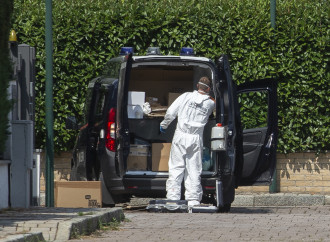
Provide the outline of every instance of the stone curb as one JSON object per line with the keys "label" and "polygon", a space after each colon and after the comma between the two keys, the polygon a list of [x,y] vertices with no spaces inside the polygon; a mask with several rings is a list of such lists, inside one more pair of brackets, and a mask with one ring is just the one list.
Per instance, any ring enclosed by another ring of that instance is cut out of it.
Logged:
{"label": "stone curb", "polygon": [[116,219],[116,221],[120,221],[124,218],[124,214],[121,208],[114,208],[110,211],[104,212],[97,212],[92,215],[87,215],[83,217],[75,218],[70,221],[64,222],[59,225],[55,241],[67,241],[70,239],[76,238],[82,235],[89,234],[95,231],[100,227],[100,223],[108,223]]}
{"label": "stone curb", "polygon": [[39,233],[31,233],[25,234],[11,235],[6,237],[5,241],[8,242],[36,242],[45,241],[45,240],[41,232],[37,232]]}
{"label": "stone curb", "polygon": [[243,195],[237,194],[233,203],[232,204],[233,207],[238,206],[248,206],[252,207],[259,206],[315,206],[330,205],[330,196],[321,195],[299,194],[274,193],[276,194],[271,194],[249,195]]}
{"label": "stone curb", "polygon": [[[60,222],[56,232],[56,236],[54,241],[61,242],[67,241],[71,239],[77,238],[82,235],[86,235],[90,234],[100,228],[100,224],[105,224],[114,221],[114,219],[117,221],[122,221],[124,218],[124,214],[122,208],[111,208],[104,211],[92,211],[91,214],[86,214],[82,216],[76,217],[69,220]],[[21,234],[9,235],[1,241],[12,242],[34,242],[47,241],[41,232],[37,232],[35,233],[27,233]]]}

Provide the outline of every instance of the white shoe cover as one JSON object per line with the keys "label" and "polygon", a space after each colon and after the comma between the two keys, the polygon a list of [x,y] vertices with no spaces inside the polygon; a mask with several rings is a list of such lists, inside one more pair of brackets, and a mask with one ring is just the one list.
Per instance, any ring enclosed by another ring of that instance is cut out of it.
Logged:
{"label": "white shoe cover", "polygon": [[188,201],[188,207],[199,206],[200,204],[200,202],[196,200],[191,200],[193,201]]}

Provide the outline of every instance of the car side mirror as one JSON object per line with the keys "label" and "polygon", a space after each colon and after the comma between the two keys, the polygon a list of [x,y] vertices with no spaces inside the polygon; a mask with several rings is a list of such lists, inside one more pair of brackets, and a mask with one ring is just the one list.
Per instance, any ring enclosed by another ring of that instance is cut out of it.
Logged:
{"label": "car side mirror", "polygon": [[78,130],[79,129],[79,125],[77,123],[76,117],[72,116],[68,116],[66,120],[66,129],[74,130]]}

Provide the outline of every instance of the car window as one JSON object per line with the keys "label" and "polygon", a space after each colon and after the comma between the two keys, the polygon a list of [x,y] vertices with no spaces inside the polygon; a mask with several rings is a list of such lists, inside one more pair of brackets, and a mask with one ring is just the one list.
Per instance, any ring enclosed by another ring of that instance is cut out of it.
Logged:
{"label": "car window", "polygon": [[104,87],[100,89],[100,95],[97,102],[95,110],[95,123],[97,123],[101,121],[102,121],[102,119],[104,108],[106,92],[104,88]]}
{"label": "car window", "polygon": [[90,104],[92,96],[92,92],[93,88],[88,88],[86,95],[86,100],[84,106],[84,115],[83,119],[84,124],[88,123],[88,117],[90,106]]}
{"label": "car window", "polygon": [[239,102],[240,106],[240,111],[242,126],[243,129],[250,129],[254,128],[267,127],[268,107],[268,91],[261,91],[263,92],[257,91],[259,92],[240,93],[238,97]]}
{"label": "car window", "polygon": [[112,78],[119,79],[120,70],[122,61],[122,58],[114,58],[116,59],[111,59],[105,66],[102,74],[107,77]]}

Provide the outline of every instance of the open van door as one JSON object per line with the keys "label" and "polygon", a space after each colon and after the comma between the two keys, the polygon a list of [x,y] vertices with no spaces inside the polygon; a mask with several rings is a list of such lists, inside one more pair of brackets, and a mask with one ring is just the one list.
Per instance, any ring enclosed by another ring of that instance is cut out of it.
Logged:
{"label": "open van door", "polygon": [[242,135],[243,151],[243,161],[240,168],[241,172],[240,177],[238,177],[238,186],[261,185],[270,185],[276,164],[276,154],[278,130],[277,97],[277,81],[272,79],[265,79],[246,83],[237,87],[237,95],[239,107],[240,119],[243,131]]}
{"label": "open van door", "polygon": [[117,122],[116,135],[118,144],[117,147],[118,158],[117,160],[119,163],[119,174],[121,177],[125,174],[127,167],[126,161],[129,153],[130,145],[129,127],[128,120],[127,108],[128,92],[128,88],[131,70],[132,68],[132,54],[128,54],[130,55],[125,56],[124,60],[121,65],[119,80],[118,90],[117,105],[117,117],[116,124]]}
{"label": "open van door", "polygon": [[237,86],[232,79],[228,57],[227,55],[222,55],[218,60],[217,65],[219,74],[215,79],[220,81],[215,83],[216,109],[220,111],[217,115],[217,122],[225,125],[228,129],[225,141],[226,145],[226,150],[223,154],[219,155],[218,165],[219,177],[223,184],[223,204],[222,211],[229,211],[231,204],[234,200],[235,194],[235,190],[238,186],[259,185],[269,185],[271,182],[276,163],[277,129],[277,81],[269,79],[261,80],[250,82]]}
{"label": "open van door", "polygon": [[116,172],[119,177],[121,177],[125,174],[126,170],[126,164],[124,161],[126,160],[129,153],[129,147],[130,141],[128,125],[127,104],[128,89],[128,85],[132,64],[132,54],[130,54],[111,59],[106,65],[103,75],[109,77],[118,79],[118,85],[116,107],[115,112],[116,116],[115,121],[116,126],[115,131],[115,147],[117,157],[115,160]]}

